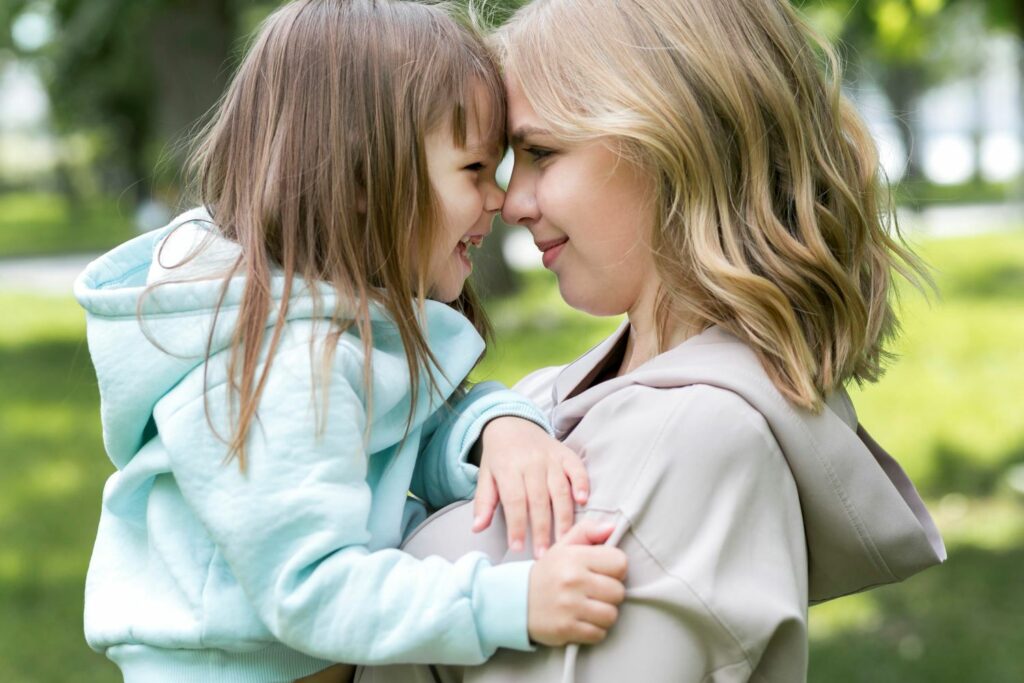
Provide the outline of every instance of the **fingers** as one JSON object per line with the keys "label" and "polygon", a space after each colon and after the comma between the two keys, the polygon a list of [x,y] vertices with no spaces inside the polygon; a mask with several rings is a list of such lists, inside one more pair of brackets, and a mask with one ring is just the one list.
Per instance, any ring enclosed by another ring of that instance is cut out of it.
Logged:
{"label": "fingers", "polygon": [[498,503],[498,492],[493,477],[487,472],[481,469],[474,501],[474,518],[472,532],[479,532],[485,529],[490,525]]}
{"label": "fingers", "polygon": [[584,462],[580,456],[570,449],[566,448],[566,453],[562,459],[562,465],[564,472],[570,483],[576,503],[584,506],[589,498],[590,485],[589,478]]}
{"label": "fingers", "polygon": [[526,486],[526,496],[528,504],[534,550],[534,556],[540,558],[550,545],[551,531],[551,502],[547,483],[544,472],[533,470],[527,472],[524,478],[524,482]]}
{"label": "fingers", "polygon": [[503,477],[496,480],[500,500],[503,507],[507,528],[507,538],[510,551],[520,551],[524,548],[527,518],[527,508],[523,482],[522,478],[515,478]]}
{"label": "fingers", "polygon": [[614,531],[614,525],[608,524],[604,524],[600,525],[590,520],[584,520],[572,527],[559,541],[559,543],[570,545],[599,545],[604,543],[611,535]]}
{"label": "fingers", "polygon": [[591,599],[603,602],[612,605],[619,605],[625,600],[626,594],[626,590],[624,585],[621,580],[600,574],[593,574],[588,581],[588,585],[586,589],[586,593]]}
{"label": "fingers", "polygon": [[533,566],[530,576],[528,607],[528,632],[535,641],[548,645],[563,645],[568,642],[593,643],[603,640],[619,616],[619,606],[625,599],[623,580],[610,574],[625,575],[626,554],[618,548],[607,546],[569,545],[565,540],[587,541],[587,527],[593,523],[577,525]]}
{"label": "fingers", "polygon": [[573,642],[583,644],[595,644],[604,640],[607,635],[607,630],[590,623],[581,621],[576,623],[564,642]]}
{"label": "fingers", "polygon": [[616,606],[597,600],[589,600],[583,605],[580,616],[581,621],[591,624],[603,630],[610,629],[618,619],[619,611]]}
{"label": "fingers", "polygon": [[560,539],[571,529],[575,515],[575,506],[569,481],[562,470],[556,467],[550,469],[548,473],[548,488],[554,521],[556,539]]}
{"label": "fingers", "polygon": [[600,546],[591,548],[580,548],[578,551],[587,553],[587,567],[592,571],[620,581],[625,579],[628,566],[628,560],[626,554],[617,548],[606,546]]}

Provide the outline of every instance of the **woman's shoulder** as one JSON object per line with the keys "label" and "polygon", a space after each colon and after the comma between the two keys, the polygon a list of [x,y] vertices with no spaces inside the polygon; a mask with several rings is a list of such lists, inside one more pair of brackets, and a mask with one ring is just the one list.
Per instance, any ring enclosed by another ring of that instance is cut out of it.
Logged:
{"label": "woman's shoulder", "polygon": [[785,458],[764,417],[740,396],[728,390],[705,384],[694,384],[683,387],[657,388],[640,385],[629,386],[593,406],[571,433],[567,443],[584,451],[593,479],[617,482],[613,491],[619,503],[628,506],[630,501],[639,506],[657,489],[688,490],[693,487],[717,489],[741,481],[789,479],[789,473]]}
{"label": "woman's shoulder", "polygon": [[516,383],[512,388],[530,400],[547,414],[554,406],[554,390],[555,382],[561,372],[566,366],[552,366],[539,369],[529,374]]}
{"label": "woman's shoulder", "polygon": [[620,438],[637,443],[647,440],[653,448],[671,448],[680,444],[699,444],[721,455],[731,452],[740,452],[750,446],[772,449],[778,448],[766,419],[758,410],[737,393],[717,386],[696,383],[683,386],[665,388],[635,385],[618,392],[622,395],[609,407],[613,412],[607,418],[615,421]]}

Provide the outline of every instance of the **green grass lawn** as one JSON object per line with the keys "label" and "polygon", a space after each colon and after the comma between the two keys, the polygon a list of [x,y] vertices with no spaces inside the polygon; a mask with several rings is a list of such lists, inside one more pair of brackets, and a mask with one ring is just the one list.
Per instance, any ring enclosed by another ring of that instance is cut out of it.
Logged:
{"label": "green grass lawn", "polygon": [[[1024,379],[1024,231],[1016,233],[925,243],[921,251],[936,267],[943,296],[931,306],[909,293],[905,298],[905,335],[898,349],[902,357],[880,384],[852,392],[863,422],[905,465],[925,493],[951,550],[949,563],[896,586],[840,600],[812,609],[811,681],[824,683],[949,682],[1016,683],[1024,679],[1024,600],[1024,499],[1008,484],[1008,472],[1024,463],[1024,419],[1020,411]],[[119,681],[115,668],[85,646],[81,633],[83,579],[95,530],[103,482],[113,469],[102,452],[95,383],[85,346],[83,318],[74,301],[0,293],[5,318],[0,325],[0,375],[7,390],[0,395],[0,624],[0,681],[97,683]],[[589,319],[564,307],[547,273],[535,273],[522,296],[492,305],[499,340],[476,375],[512,382],[539,366],[567,362],[601,339],[618,321]]]}
{"label": "green grass lawn", "polygon": [[31,256],[59,253],[103,251],[134,236],[131,204],[127,201],[120,204],[114,199],[86,200],[81,207],[72,207],[65,198],[59,195],[34,192],[0,194],[0,257]]}

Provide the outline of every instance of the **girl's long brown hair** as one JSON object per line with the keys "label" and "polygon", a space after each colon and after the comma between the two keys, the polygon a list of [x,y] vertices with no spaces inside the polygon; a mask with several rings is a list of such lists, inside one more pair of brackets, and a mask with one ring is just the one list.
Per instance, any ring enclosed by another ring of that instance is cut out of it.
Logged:
{"label": "girl's long brown hair", "polygon": [[882,374],[888,343],[896,334],[894,272],[918,284],[929,282],[926,268],[901,241],[874,143],[864,123],[841,92],[841,70],[835,50],[806,25],[787,0],[533,0],[495,35],[506,72],[517,80],[527,100],[553,133],[576,143],[608,138],[651,173],[656,189],[656,213],[650,243],[662,288],[658,311],[662,336],[675,318],[705,326],[719,324],[749,344],[780,391],[797,405],[818,410],[825,396],[849,380],[874,381]]}
{"label": "girl's long brown hair", "polygon": [[[440,5],[388,0],[295,0],[267,17],[190,158],[200,202],[207,208],[221,234],[241,246],[240,257],[224,282],[242,275],[245,283],[230,354],[228,392],[235,421],[227,455],[246,467],[246,441],[284,328],[291,298],[300,289],[313,298],[317,312],[331,319],[315,384],[325,402],[330,363],[341,334],[353,327],[364,348],[364,381],[370,410],[373,332],[370,311],[374,305],[386,312],[405,346],[414,405],[424,371],[434,388],[433,366],[436,362],[419,322],[427,295],[427,271],[438,240],[438,202],[427,174],[425,137],[440,126],[450,126],[455,144],[466,144],[468,117],[482,110],[474,105],[481,87],[491,102],[480,128],[496,141],[503,140],[505,112],[500,74],[479,36]],[[469,284],[453,306],[468,317],[486,339],[491,330]],[[334,310],[325,312],[317,283],[327,283],[336,293]],[[276,302],[271,292],[271,277],[283,275],[284,293]],[[321,429],[326,408],[319,403]],[[268,351],[263,348],[270,327]]]}

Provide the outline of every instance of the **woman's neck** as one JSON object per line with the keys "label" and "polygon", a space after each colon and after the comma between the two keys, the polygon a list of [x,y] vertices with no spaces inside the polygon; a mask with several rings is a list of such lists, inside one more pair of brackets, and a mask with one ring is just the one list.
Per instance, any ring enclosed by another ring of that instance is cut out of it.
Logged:
{"label": "woman's neck", "polygon": [[662,329],[664,345],[659,344],[659,322],[656,313],[657,289],[647,291],[639,298],[636,305],[627,312],[630,325],[626,347],[618,376],[627,374],[666,350],[673,348],[701,331],[701,327],[694,322],[687,321],[682,316],[673,316],[670,322]]}

